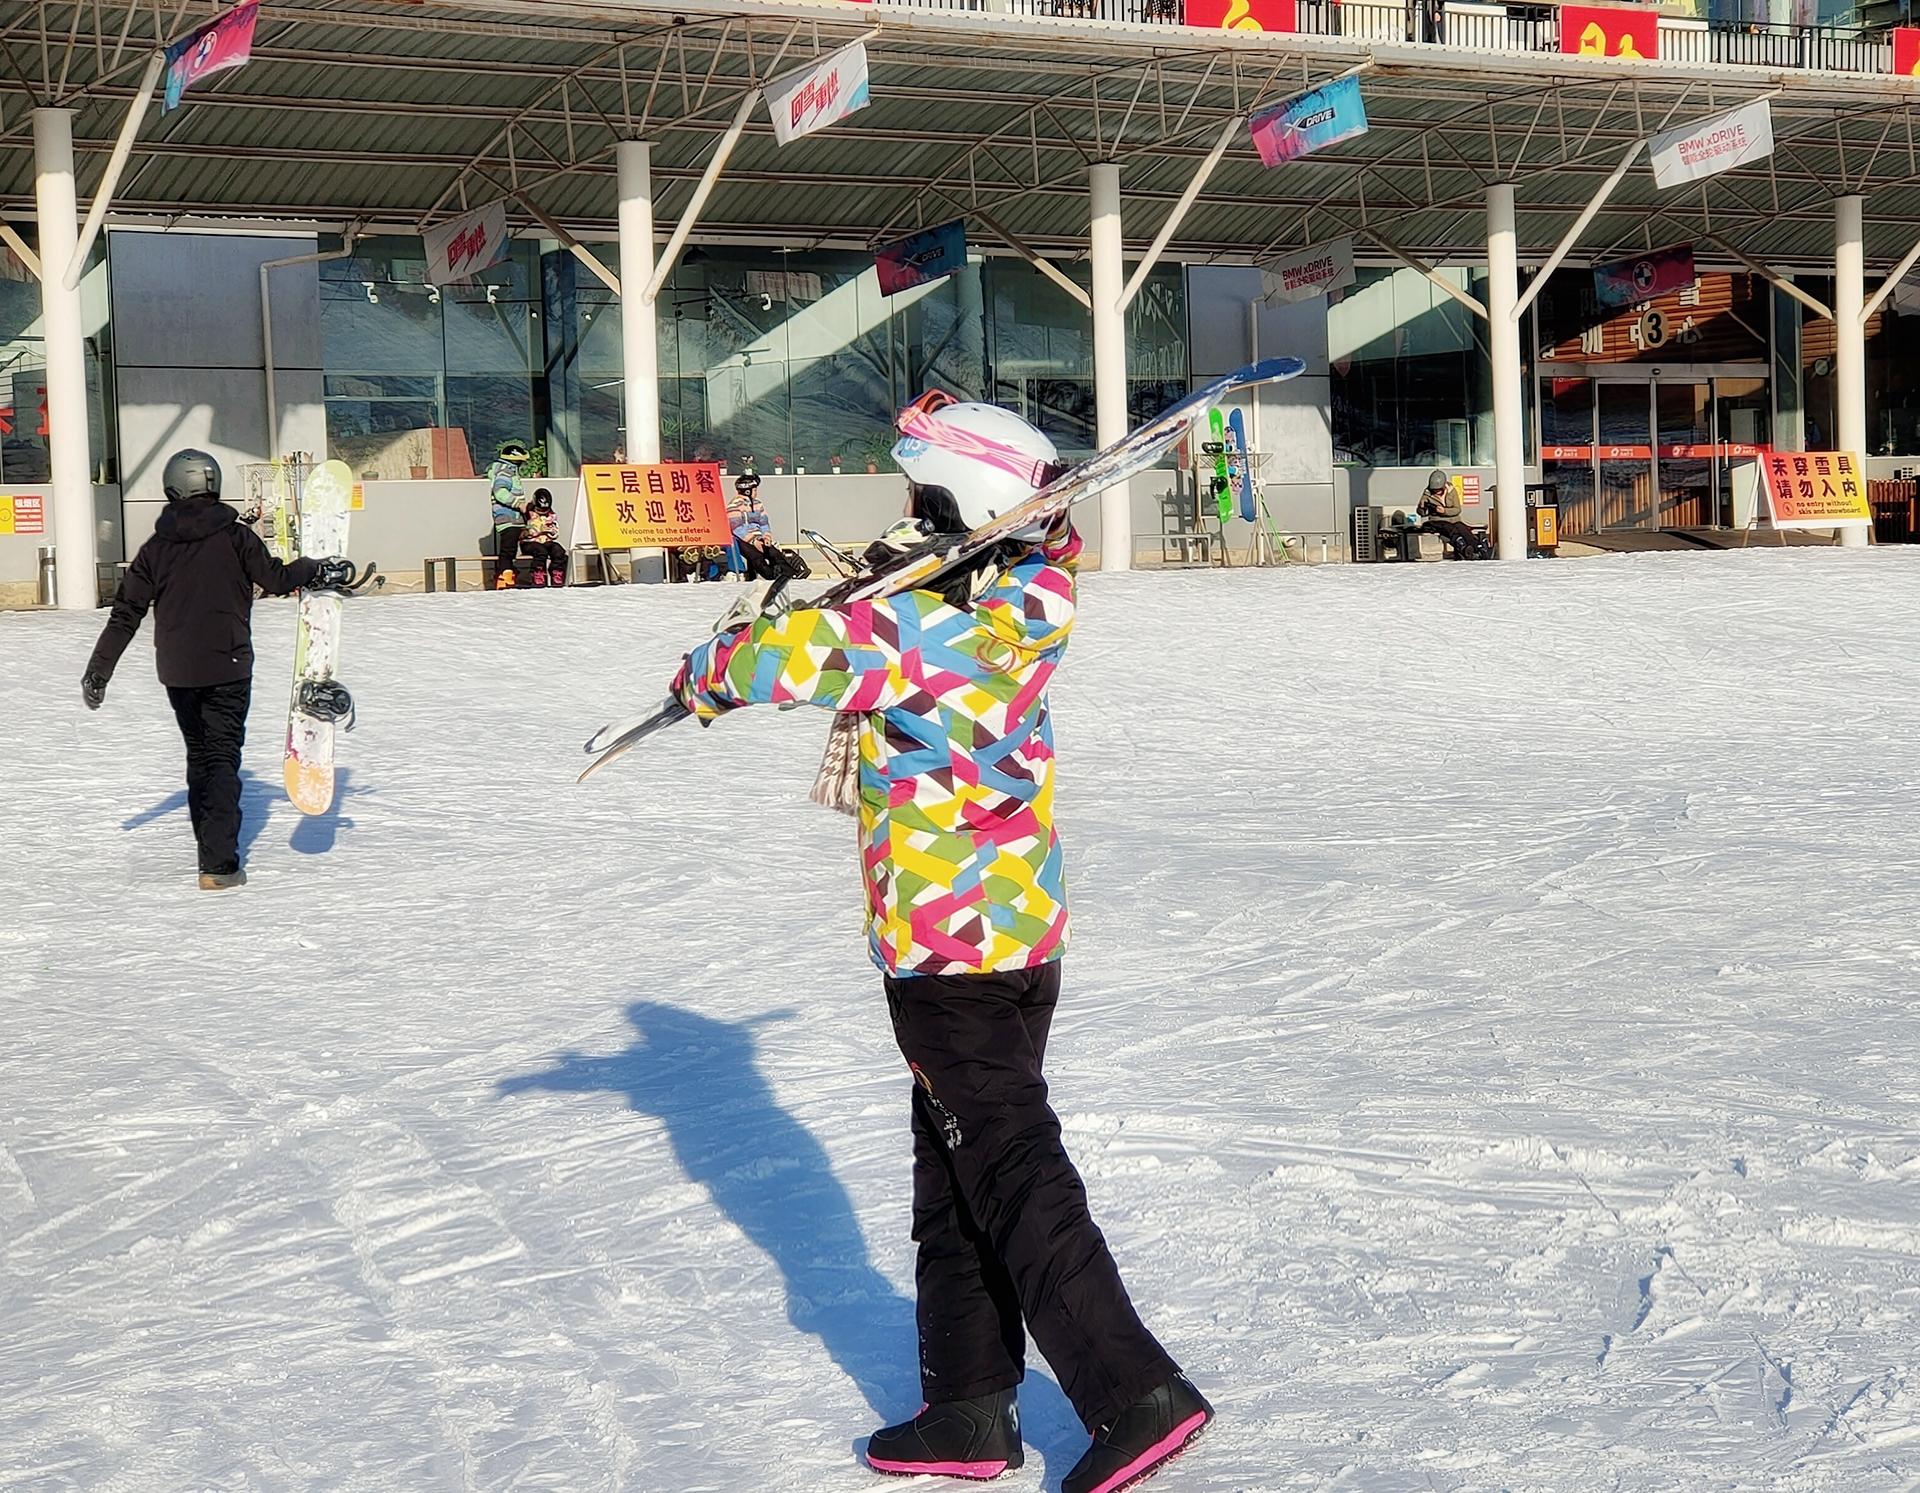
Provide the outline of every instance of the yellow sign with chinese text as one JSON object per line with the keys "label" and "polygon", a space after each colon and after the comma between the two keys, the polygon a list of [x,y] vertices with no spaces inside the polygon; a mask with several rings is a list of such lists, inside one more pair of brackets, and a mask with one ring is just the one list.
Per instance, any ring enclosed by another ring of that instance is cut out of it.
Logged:
{"label": "yellow sign with chinese text", "polygon": [[651,465],[590,465],[581,467],[581,483],[589,508],[595,545],[602,550],[730,544],[733,539],[717,463],[663,463]]}
{"label": "yellow sign with chinese text", "polygon": [[1761,467],[1774,529],[1824,529],[1872,525],[1863,461],[1858,454],[1849,452],[1771,452],[1761,458]]}

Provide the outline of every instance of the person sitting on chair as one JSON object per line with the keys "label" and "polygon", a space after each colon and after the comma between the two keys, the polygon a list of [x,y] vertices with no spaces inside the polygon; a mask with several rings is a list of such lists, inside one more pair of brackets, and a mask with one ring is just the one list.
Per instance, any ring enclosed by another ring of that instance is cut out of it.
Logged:
{"label": "person sitting on chair", "polygon": [[519,552],[532,560],[531,584],[538,587],[566,585],[567,552],[557,539],[558,523],[550,490],[543,487],[536,489],[525,513],[525,527],[518,544]]}
{"label": "person sitting on chair", "polygon": [[1461,520],[1462,506],[1459,492],[1449,482],[1443,469],[1434,468],[1430,473],[1426,489],[1419,501],[1416,512],[1424,519],[1422,527],[1441,536],[1448,546],[1454,559],[1469,560],[1488,558],[1483,538]]}
{"label": "person sitting on chair", "polygon": [[740,475],[735,481],[736,497],[729,505],[729,516],[735,544],[747,581],[776,580],[790,574],[785,558],[773,542],[770,519],[756,495],[761,480],[757,474],[749,472]]}

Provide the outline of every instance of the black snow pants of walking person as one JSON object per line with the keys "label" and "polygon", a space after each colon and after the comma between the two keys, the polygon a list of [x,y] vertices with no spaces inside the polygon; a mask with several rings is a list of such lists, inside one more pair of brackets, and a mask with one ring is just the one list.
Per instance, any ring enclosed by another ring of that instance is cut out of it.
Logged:
{"label": "black snow pants of walking person", "polygon": [[1023,1378],[1024,1322],[1083,1422],[1091,1431],[1176,1374],[1177,1367],[1136,1314],[1102,1235],[1092,1220],[1082,1181],[1065,1151],[1041,1069],[1062,972],[1057,960],[1036,968],[992,974],[886,977],[886,991],[896,1039],[914,1077],[912,1100],[917,1309],[923,1393],[929,1403],[976,1397],[1014,1386]]}
{"label": "black snow pants of walking person", "polygon": [[186,745],[188,809],[197,844],[200,873],[225,874],[237,870],[241,809],[240,766],[250,699],[251,679],[200,687],[167,687],[167,693]]}

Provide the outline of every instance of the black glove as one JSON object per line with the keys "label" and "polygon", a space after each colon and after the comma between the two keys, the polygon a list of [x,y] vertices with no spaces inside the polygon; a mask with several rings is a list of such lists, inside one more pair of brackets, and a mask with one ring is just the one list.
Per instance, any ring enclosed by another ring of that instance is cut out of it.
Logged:
{"label": "black glove", "polygon": [[357,576],[356,566],[346,558],[335,556],[318,559],[313,579],[310,584],[314,589],[346,590],[352,586]]}
{"label": "black glove", "polygon": [[108,676],[90,670],[83,677],[81,688],[84,702],[89,710],[98,710],[103,702],[109,680]]}

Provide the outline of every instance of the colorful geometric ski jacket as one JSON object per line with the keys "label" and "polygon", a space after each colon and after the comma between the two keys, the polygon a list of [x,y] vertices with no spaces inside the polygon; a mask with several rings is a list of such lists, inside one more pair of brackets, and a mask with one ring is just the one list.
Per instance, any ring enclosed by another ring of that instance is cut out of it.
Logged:
{"label": "colorful geometric ski jacket", "polygon": [[709,640],[692,654],[680,697],[705,721],[746,704],[802,702],[860,714],[860,835],[870,953],[882,970],[901,976],[1004,971],[1037,966],[1062,957],[1069,933],[1061,848],[1053,823],[1053,740],[1045,692],[1073,627],[1079,536],[1069,528],[1010,567],[968,612],[954,609],[933,592],[917,591],[832,609],[800,609]]}

